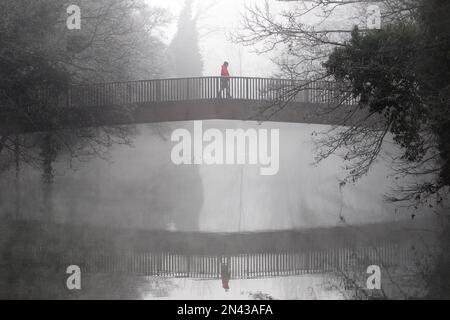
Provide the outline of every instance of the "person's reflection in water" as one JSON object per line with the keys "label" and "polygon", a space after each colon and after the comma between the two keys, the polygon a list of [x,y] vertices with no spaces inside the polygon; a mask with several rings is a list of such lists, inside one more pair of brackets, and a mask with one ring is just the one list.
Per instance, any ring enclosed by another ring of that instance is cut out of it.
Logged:
{"label": "person's reflection in water", "polygon": [[230,272],[228,264],[228,259],[224,257],[222,257],[221,262],[221,273],[222,287],[226,290],[224,291],[228,292],[230,288],[229,289]]}

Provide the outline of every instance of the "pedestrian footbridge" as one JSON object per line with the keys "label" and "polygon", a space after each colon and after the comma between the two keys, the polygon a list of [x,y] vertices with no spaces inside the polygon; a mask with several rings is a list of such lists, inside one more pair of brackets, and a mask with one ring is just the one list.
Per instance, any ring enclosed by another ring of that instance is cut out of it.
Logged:
{"label": "pedestrian footbridge", "polygon": [[230,77],[228,83],[231,97],[226,97],[225,92],[221,92],[221,77],[198,77],[169,79],[147,80],[76,85],[64,92],[55,93],[48,90],[40,93],[42,103],[37,106],[25,106],[29,108],[40,108],[44,106],[58,106],[58,121],[45,121],[41,123],[37,120],[30,121],[26,116],[6,119],[0,114],[0,122],[3,133],[18,131],[27,132],[63,129],[75,126],[97,126],[176,121],[218,119],[292,122],[326,124],[345,124],[334,114],[329,113],[329,107],[339,104],[350,106],[357,103],[357,99],[352,98],[342,92],[336,83],[327,81],[306,81],[266,78],[244,77]]}
{"label": "pedestrian footbridge", "polygon": [[413,266],[433,248],[434,238],[402,223],[391,223],[354,227],[317,228],[307,230],[275,231],[239,233],[218,233],[122,230],[110,230],[106,228],[68,225],[47,225],[31,222],[26,224],[22,223],[7,224],[8,235],[0,235],[4,243],[9,243],[9,256],[15,265],[38,266],[50,266],[58,270],[64,270],[69,265],[79,265],[83,272],[93,274],[104,273],[175,278],[220,279],[221,262],[226,261],[231,273],[231,279],[241,279],[299,275],[303,274],[336,273],[365,269],[371,265],[389,268]]}

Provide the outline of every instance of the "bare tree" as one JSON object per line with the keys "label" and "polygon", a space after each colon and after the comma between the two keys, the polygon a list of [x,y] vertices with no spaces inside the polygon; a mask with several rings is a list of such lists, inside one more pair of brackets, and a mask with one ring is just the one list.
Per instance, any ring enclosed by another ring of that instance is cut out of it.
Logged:
{"label": "bare tree", "polygon": [[[338,125],[325,132],[315,133],[316,149],[316,158],[318,162],[334,154],[340,154],[345,161],[348,176],[344,183],[356,181],[367,173],[380,155],[389,158],[396,173],[393,182],[404,176],[412,183],[408,186],[401,185],[385,198],[391,201],[412,205],[441,203],[446,184],[438,176],[442,171],[442,147],[431,122],[421,121],[426,118],[427,103],[415,73],[417,60],[407,59],[402,65],[403,69],[389,70],[382,63],[371,67],[392,75],[393,87],[397,90],[408,82],[410,92],[402,91],[402,102],[395,95],[387,97],[378,108],[372,108],[375,88],[372,82],[358,79],[360,87],[355,87],[356,81],[347,77],[350,69],[362,76],[371,55],[360,57],[365,60],[356,67],[349,54],[355,37],[374,36],[386,30],[385,44],[369,54],[396,60],[394,53],[408,57],[413,53],[420,53],[434,45],[429,43],[415,44],[416,26],[424,8],[424,0],[388,0],[374,1],[352,0],[312,0],[310,1],[287,2],[289,9],[274,10],[274,3],[267,1],[262,5],[249,5],[242,17],[242,30],[236,35],[229,35],[233,41],[253,48],[260,54],[276,53],[277,58],[272,58],[280,70],[278,76],[294,80],[288,87],[280,90],[281,102],[274,108],[273,114],[281,110],[298,94],[314,85],[325,92],[331,87],[333,98],[327,100],[327,107],[321,109],[320,113],[333,115]],[[367,10],[373,4],[380,10],[381,30],[373,30],[367,27],[370,14]],[[390,141],[400,147],[390,154],[383,153],[383,148]],[[399,32],[400,36],[390,38],[389,32]],[[389,47],[392,39],[402,41]],[[339,52],[341,56],[339,61],[330,59],[337,58]],[[395,53],[395,45],[402,48]],[[401,113],[403,107],[410,111]]]}
{"label": "bare tree", "polygon": [[[60,1],[56,0],[29,1],[25,0],[7,1],[0,3],[0,10],[6,14],[0,20],[0,115],[1,127],[0,138],[0,168],[4,170],[11,167],[15,162],[24,163],[41,169],[45,186],[53,182],[53,162],[62,154],[68,159],[84,159],[94,156],[106,158],[109,148],[115,144],[130,144],[134,131],[132,127],[115,127],[101,126],[93,128],[85,125],[90,116],[80,117],[70,114],[63,106],[65,97],[72,84],[160,77],[165,71],[164,53],[165,47],[155,34],[158,28],[166,24],[170,19],[164,10],[148,6],[141,0]],[[67,7],[73,4],[80,5],[82,23],[80,31],[66,29]],[[23,122],[48,132],[17,136],[16,122]],[[128,110],[124,107],[123,116],[127,116]]]}

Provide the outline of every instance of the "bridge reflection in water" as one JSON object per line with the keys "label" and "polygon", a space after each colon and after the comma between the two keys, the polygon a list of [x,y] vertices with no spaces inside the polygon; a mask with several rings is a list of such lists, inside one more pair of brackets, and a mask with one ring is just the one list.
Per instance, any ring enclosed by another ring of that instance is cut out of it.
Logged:
{"label": "bridge reflection in water", "polygon": [[[34,232],[35,224],[28,227],[20,226],[27,239],[16,239],[10,260],[27,266],[50,264],[52,268],[63,270],[70,265],[78,265],[83,272],[94,274],[100,273],[178,278],[217,279],[221,278],[221,260],[226,260],[232,279],[245,279],[286,276],[309,274],[342,272],[354,270],[366,270],[369,265],[377,265],[383,268],[390,268],[414,266],[424,253],[429,252],[435,236],[427,238],[416,229],[406,229],[404,223],[392,223],[361,226],[356,228],[348,227],[322,228],[299,231],[282,231],[222,234],[191,232],[146,231],[129,233],[118,230],[103,232],[103,228],[89,230],[85,228],[66,226],[52,229],[37,227],[38,233]],[[59,239],[56,246],[54,239]]]}
{"label": "bridge reflection in water", "polygon": [[231,273],[231,279],[244,279],[326,273],[340,272],[364,268],[374,264],[387,268],[410,265],[414,262],[414,255],[410,248],[406,246],[389,245],[382,247],[372,248],[368,247],[360,248],[356,251],[344,248],[302,253],[291,252],[242,254],[229,256],[209,255],[187,255],[164,253],[137,253],[107,254],[100,252],[79,255],[74,253],[60,254],[41,248],[28,248],[29,252],[21,252],[22,257],[31,257],[34,261],[45,260],[52,260],[54,267],[75,264],[80,266],[82,272],[91,273],[113,273],[143,276],[152,276],[178,278],[219,279],[222,259],[226,259]]}

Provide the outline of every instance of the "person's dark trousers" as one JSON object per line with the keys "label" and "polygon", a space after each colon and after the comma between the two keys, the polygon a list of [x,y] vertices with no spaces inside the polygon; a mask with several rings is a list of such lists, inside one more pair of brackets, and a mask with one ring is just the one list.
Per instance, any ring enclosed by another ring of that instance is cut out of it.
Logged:
{"label": "person's dark trousers", "polygon": [[225,89],[226,94],[226,98],[231,98],[229,84],[229,79],[227,78],[221,78],[221,81],[220,90],[217,97],[222,98],[222,93]]}

